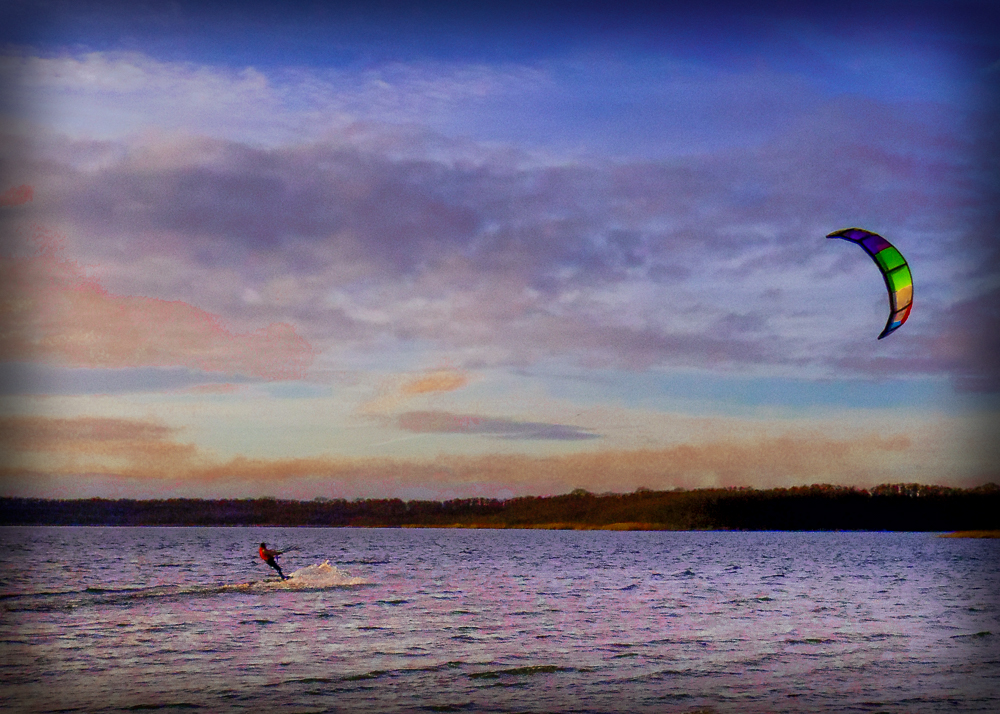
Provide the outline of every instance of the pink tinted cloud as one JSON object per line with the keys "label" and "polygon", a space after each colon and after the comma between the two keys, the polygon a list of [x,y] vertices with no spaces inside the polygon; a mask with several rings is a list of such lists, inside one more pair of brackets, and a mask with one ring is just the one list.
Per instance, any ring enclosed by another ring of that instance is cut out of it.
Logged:
{"label": "pink tinted cloud", "polygon": [[450,367],[442,367],[437,369],[430,370],[418,376],[396,377],[385,380],[379,385],[376,397],[359,406],[359,412],[367,416],[379,416],[393,411],[415,397],[455,391],[466,386],[470,380],[469,374],[463,370]]}
{"label": "pink tinted cloud", "polygon": [[0,195],[0,207],[12,207],[33,201],[33,187],[29,185],[25,184],[10,189]]}
{"label": "pink tinted cloud", "polygon": [[405,383],[401,388],[402,394],[413,395],[453,391],[465,386],[469,380],[468,374],[460,370],[450,369],[439,369],[420,377],[415,378]]}
{"label": "pink tinted cloud", "polygon": [[237,392],[242,388],[241,385],[230,383],[220,383],[218,384],[203,384],[195,385],[184,390],[185,392],[195,394],[229,394]]}
{"label": "pink tinted cloud", "polygon": [[133,465],[154,462],[176,463],[194,456],[197,449],[192,445],[177,442],[172,438],[176,430],[158,423],[148,421],[95,417],[60,418],[19,416],[0,418],[0,444],[14,452],[27,452],[56,454],[69,459],[68,465],[76,465],[80,457],[95,458],[123,458]]}
{"label": "pink tinted cloud", "polygon": [[0,440],[10,446],[25,450],[46,451],[69,448],[74,444],[129,443],[127,444],[162,442],[172,436],[175,430],[161,424],[148,421],[93,417],[61,418],[26,416],[0,418]]}
{"label": "pink tinted cloud", "polygon": [[[177,430],[151,421],[85,417],[62,419],[38,417],[10,417],[0,420],[0,443],[13,457],[0,471],[0,489],[6,494],[23,493],[25,488],[37,489],[40,478],[56,492],[83,474],[100,474],[105,481],[141,486],[145,492],[183,487],[187,493],[228,493],[232,496],[279,491],[318,495],[381,496],[419,489],[428,494],[460,494],[464,497],[505,492],[514,495],[562,494],[580,486],[596,492],[625,492],[641,486],[653,488],[723,486],[775,487],[818,482],[865,485],[904,480],[914,463],[913,442],[905,436],[868,433],[844,440],[803,429],[756,439],[725,438],[658,449],[613,449],[545,457],[513,454],[453,455],[430,459],[356,458],[327,454],[298,458],[237,457],[224,459],[207,450],[176,440]],[[98,494],[81,492],[79,498]]]}
{"label": "pink tinted cloud", "polygon": [[184,302],[109,293],[97,280],[86,276],[80,266],[62,257],[57,236],[36,228],[35,243],[40,249],[35,255],[0,259],[0,302],[6,329],[0,340],[0,359],[52,361],[74,367],[182,367],[275,380],[300,378],[315,357],[315,350],[288,323],[273,323],[250,333],[234,333],[227,330],[218,316]]}

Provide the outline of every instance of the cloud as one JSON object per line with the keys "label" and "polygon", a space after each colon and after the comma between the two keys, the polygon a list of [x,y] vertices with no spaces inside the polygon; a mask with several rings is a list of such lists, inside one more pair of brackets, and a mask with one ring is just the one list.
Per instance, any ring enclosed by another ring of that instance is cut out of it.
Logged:
{"label": "cloud", "polygon": [[101,368],[93,367],[71,368],[37,362],[0,362],[0,395],[116,395],[132,393],[178,391],[188,390],[212,393],[234,391],[239,386],[228,382],[234,375],[181,368],[136,367],[132,368]]}
{"label": "cloud", "polygon": [[370,417],[381,417],[396,410],[401,406],[417,397],[455,391],[467,385],[470,377],[466,371],[450,367],[446,367],[427,371],[417,376],[409,375],[397,375],[383,380],[377,387],[375,397],[362,403],[357,409],[360,414]]}
{"label": "cloud", "polygon": [[401,394],[414,395],[443,392],[450,392],[465,386],[469,380],[468,375],[462,371],[449,369],[441,369],[413,379],[403,384],[400,389]]}
{"label": "cloud", "polygon": [[243,386],[231,383],[210,383],[208,384],[200,384],[189,387],[186,392],[196,394],[230,394],[239,391]]}
{"label": "cloud", "polygon": [[[437,494],[479,495],[506,492],[517,495],[565,493],[579,486],[595,492],[628,492],[640,486],[653,488],[723,486],[783,486],[817,482],[863,485],[912,479],[913,467],[923,457],[920,445],[909,436],[860,433],[847,438],[834,438],[821,431],[804,428],[753,438],[726,436],[656,449],[610,449],[547,457],[501,454],[474,456],[437,456],[434,460],[342,457],[327,454],[302,458],[219,458],[211,452],[177,440],[179,431],[154,421],[124,419],[23,417],[6,417],[0,422],[3,445],[10,454],[0,475],[0,488],[6,494],[58,492],[70,497],[93,497],[94,477],[117,494],[200,494],[295,493],[302,497],[333,494],[347,497],[393,495],[417,488]],[[936,483],[968,483],[982,474],[954,470],[935,474]],[[501,431],[511,425],[501,420]]]}
{"label": "cloud", "polygon": [[250,333],[236,334],[227,330],[218,316],[184,302],[109,293],[97,279],[87,277],[79,264],[63,259],[51,233],[42,232],[36,241],[40,248],[34,255],[0,258],[0,303],[5,329],[0,340],[0,360],[14,362],[37,360],[72,367],[120,368],[141,367],[180,367],[276,380],[300,377],[314,358],[314,350],[288,323],[273,323]]}
{"label": "cloud", "polygon": [[[418,350],[431,360],[446,354],[464,367],[525,365],[552,359],[627,369],[691,367],[812,377],[875,376],[891,363],[896,374],[955,374],[955,362],[936,357],[911,359],[916,344],[940,338],[949,306],[984,293],[992,274],[966,280],[986,255],[978,219],[990,206],[970,166],[980,147],[954,107],[840,97],[792,104],[787,121],[752,144],[654,160],[547,154],[450,138],[422,124],[405,129],[352,114],[318,138],[263,145],[218,138],[153,132],[125,140],[93,141],[47,136],[40,141],[29,173],[38,191],[34,216],[60,226],[70,236],[69,254],[99,266],[108,291],[193,304],[244,330],[260,321],[294,324],[309,344],[329,355]],[[148,74],[154,91],[174,92],[180,112],[204,86],[246,97],[279,91],[272,79],[208,68],[166,66],[145,59],[92,56],[41,66],[48,87],[86,93],[81,78],[97,71],[103,91],[142,92]],[[826,232],[855,223],[885,233],[907,254],[918,283],[914,313],[905,329],[878,344],[871,338],[886,318],[885,295],[870,263],[825,243]],[[486,93],[505,92],[470,68],[461,90],[441,91],[445,102],[483,81]],[[395,68],[397,81],[416,88],[433,73],[427,68]],[[977,350],[976,341],[956,336],[956,343]]]}
{"label": "cloud", "polygon": [[496,437],[509,440],[583,440],[599,438],[599,435],[578,427],[553,423],[529,422],[498,418],[493,418],[470,414],[458,414],[441,411],[412,411],[401,414],[397,419],[397,428],[416,433],[442,433],[465,434]]}
{"label": "cloud", "polygon": [[[447,127],[454,117],[477,107],[503,106],[505,100],[541,95],[552,83],[543,69],[511,63],[501,67],[481,63],[420,61],[371,63],[362,71],[355,68],[233,68],[184,62],[164,62],[138,52],[92,52],[51,57],[9,53],[0,58],[0,78],[32,99],[34,116],[68,134],[110,138],[155,128],[232,139],[271,146],[291,142],[311,141],[351,123],[358,140],[374,139],[383,148],[408,149],[405,142],[387,141],[388,135],[366,137],[361,123],[371,121],[413,126],[417,123]],[[413,128],[399,134],[413,138]]]}
{"label": "cloud", "polygon": [[11,207],[21,205],[32,201],[33,195],[33,188],[29,185],[25,184],[20,186],[9,189],[0,195],[0,207]]}
{"label": "cloud", "polygon": [[175,430],[158,423],[136,420],[83,417],[75,418],[23,417],[1,417],[0,422],[0,443],[7,451],[22,455],[41,454],[54,457],[59,469],[70,471],[103,462],[107,466],[123,468],[127,471],[144,468],[157,460],[173,463],[190,459],[197,452],[194,446],[172,441]]}

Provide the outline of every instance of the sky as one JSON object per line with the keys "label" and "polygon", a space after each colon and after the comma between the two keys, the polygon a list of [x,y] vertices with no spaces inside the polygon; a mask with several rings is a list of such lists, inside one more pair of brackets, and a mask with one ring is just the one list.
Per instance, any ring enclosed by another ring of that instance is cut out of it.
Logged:
{"label": "sky", "polygon": [[[993,3],[498,3],[43,2],[13,0],[0,16],[0,495],[57,498],[465,498],[738,486],[765,488],[823,483],[862,487],[901,481],[967,487],[1000,481],[998,266],[1000,40]],[[824,236],[847,226],[878,232],[903,252],[914,276],[914,308],[905,326],[879,341],[889,311],[885,285],[874,263],[858,246]]]}

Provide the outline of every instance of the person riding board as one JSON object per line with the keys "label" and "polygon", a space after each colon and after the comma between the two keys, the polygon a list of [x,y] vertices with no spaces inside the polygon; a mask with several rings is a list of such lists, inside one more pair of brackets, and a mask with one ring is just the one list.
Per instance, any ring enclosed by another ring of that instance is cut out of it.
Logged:
{"label": "person riding board", "polygon": [[261,542],[259,549],[260,558],[266,562],[271,567],[275,569],[283,580],[288,579],[288,577],[283,574],[280,567],[276,562],[275,557],[285,551],[272,550],[267,548],[265,542]]}

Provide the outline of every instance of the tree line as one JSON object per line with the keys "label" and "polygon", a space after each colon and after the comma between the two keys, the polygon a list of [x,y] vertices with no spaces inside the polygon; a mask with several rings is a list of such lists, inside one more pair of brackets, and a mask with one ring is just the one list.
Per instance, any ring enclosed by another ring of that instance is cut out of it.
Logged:
{"label": "tree line", "polygon": [[142,500],[97,498],[66,500],[0,497],[0,525],[179,526],[429,527],[606,529],[627,530],[864,530],[914,531],[1000,530],[1000,487],[994,484],[968,489],[912,484],[886,484],[870,489],[825,485],[770,489],[735,488],[658,491],[642,489],[626,494],[592,494],[580,488],[569,494],[543,497],[521,497],[504,500],[480,498],[435,501],[388,499],[345,500],[320,498],[309,501],[268,499],[174,499]]}

